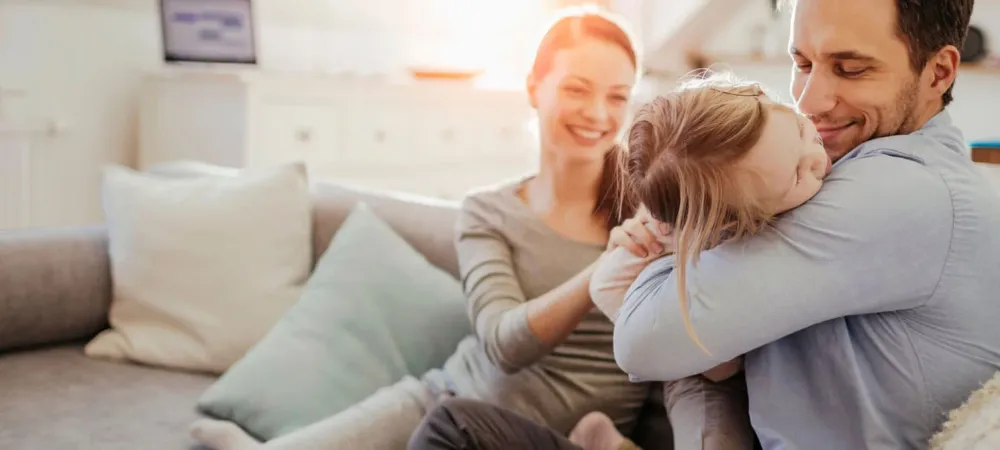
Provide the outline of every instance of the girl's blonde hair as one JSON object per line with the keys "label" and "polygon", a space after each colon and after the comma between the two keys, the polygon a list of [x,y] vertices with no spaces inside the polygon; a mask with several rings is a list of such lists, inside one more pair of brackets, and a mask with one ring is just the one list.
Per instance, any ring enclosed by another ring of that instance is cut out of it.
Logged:
{"label": "girl's blonde hair", "polygon": [[765,93],[758,84],[741,81],[731,75],[706,73],[686,81],[669,94],[658,97],[640,109],[625,137],[627,151],[623,162],[629,185],[623,194],[623,204],[643,204],[654,219],[672,225],[676,244],[675,264],[677,290],[688,334],[703,351],[708,352],[695,333],[689,316],[686,278],[687,264],[697,265],[700,252],[729,239],[736,239],[757,232],[769,222],[771,215],[750,191],[756,178],[736,165],[759,140],[771,111],[760,99]]}

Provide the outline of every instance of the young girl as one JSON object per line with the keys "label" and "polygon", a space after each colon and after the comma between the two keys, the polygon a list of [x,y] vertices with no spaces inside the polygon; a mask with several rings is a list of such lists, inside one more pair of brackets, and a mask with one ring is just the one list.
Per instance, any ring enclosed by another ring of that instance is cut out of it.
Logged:
{"label": "young girl", "polygon": [[[678,280],[676,286],[683,311],[687,311],[685,269],[688,263],[697,264],[699,253],[728,239],[738,239],[761,230],[776,216],[805,203],[817,193],[832,164],[812,123],[786,106],[771,101],[757,84],[740,81],[730,75],[715,74],[682,83],[678,89],[642,107],[627,134],[627,156],[622,173],[631,188],[622,192],[626,204],[641,204],[638,214],[611,233],[609,247],[591,280],[591,296],[599,308],[614,321],[631,284],[649,262],[668,253],[675,253]],[[739,360],[725,362],[703,375],[664,383],[664,401],[675,432],[675,448],[751,449],[754,441],[747,416],[745,387],[736,374],[740,371]],[[694,342],[707,352],[690,323],[685,316],[685,325]],[[704,416],[695,421],[689,411],[700,403]]]}

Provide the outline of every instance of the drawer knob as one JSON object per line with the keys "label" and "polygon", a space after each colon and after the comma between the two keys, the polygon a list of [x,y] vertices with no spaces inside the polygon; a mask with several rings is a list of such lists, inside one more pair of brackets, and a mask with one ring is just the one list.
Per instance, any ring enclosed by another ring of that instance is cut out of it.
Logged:
{"label": "drawer knob", "polygon": [[296,133],[296,139],[300,142],[309,142],[312,138],[312,131],[307,129],[299,129]]}

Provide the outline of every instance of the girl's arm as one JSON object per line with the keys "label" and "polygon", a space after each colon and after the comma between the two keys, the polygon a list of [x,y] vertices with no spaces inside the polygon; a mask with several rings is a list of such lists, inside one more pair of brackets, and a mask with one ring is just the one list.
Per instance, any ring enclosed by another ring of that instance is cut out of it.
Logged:
{"label": "girl's arm", "polygon": [[608,248],[600,258],[590,281],[590,297],[599,310],[613,322],[616,320],[629,287],[648,264],[663,255],[674,251],[673,239],[670,235],[669,228],[651,218],[644,207],[640,207],[635,216],[626,220],[610,232]]}
{"label": "girl's arm", "polygon": [[[656,259],[675,251],[673,239],[668,226],[664,226],[651,218],[643,207],[636,218],[627,220],[612,232],[609,244],[610,250],[603,255],[591,279],[591,297],[600,310],[612,321],[616,321],[628,290],[646,266]],[[742,355],[701,373],[707,379],[714,382],[721,382],[742,371]],[[651,242],[658,242],[662,247],[657,248],[658,254],[649,248]],[[632,253],[638,251],[647,256]]]}
{"label": "girl's arm", "polygon": [[564,340],[578,325],[582,319],[593,307],[588,291],[590,276],[594,267],[594,263],[554,289],[536,298],[528,299],[521,288],[514,270],[509,244],[488,218],[496,216],[488,202],[472,195],[463,202],[458,225],[456,241],[462,284],[467,300],[468,314],[490,362],[506,373],[513,373],[536,362]]}
{"label": "girl's arm", "polygon": [[601,312],[613,322],[617,319],[626,294],[630,286],[646,266],[660,255],[641,257],[634,254],[627,248],[623,246],[605,252],[599,260],[591,277],[589,290],[591,300]]}

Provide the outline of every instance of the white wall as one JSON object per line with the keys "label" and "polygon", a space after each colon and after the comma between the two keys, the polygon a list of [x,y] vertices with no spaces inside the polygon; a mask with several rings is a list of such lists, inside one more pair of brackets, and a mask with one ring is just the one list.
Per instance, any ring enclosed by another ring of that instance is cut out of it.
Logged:
{"label": "white wall", "polygon": [[[136,144],[136,113],[139,85],[144,72],[162,68],[157,0],[0,0],[0,152],[16,147],[6,129],[12,121],[42,126],[56,121],[66,126],[58,135],[33,137],[30,156],[32,184],[30,193],[33,222],[49,225],[88,223],[101,221],[99,194],[100,167],[107,163],[133,163]],[[444,56],[467,53],[474,44],[492,50],[479,52],[484,65],[504,63],[527,67],[537,35],[523,30],[539,29],[546,18],[538,6],[555,4],[557,0],[512,0],[504,2],[481,0],[256,0],[258,38],[261,66],[286,70],[354,71],[364,74],[384,73],[409,64],[441,62]],[[971,139],[1000,134],[1000,123],[985,113],[994,107],[992,99],[1000,98],[1000,79],[993,73],[964,73],[957,86],[954,113]],[[665,10],[668,0],[616,0],[630,17],[643,16],[640,32],[646,36],[678,19],[676,11]],[[463,4],[489,20],[475,25],[484,37],[492,34],[500,38],[475,41],[452,39],[450,32],[462,31],[463,22],[449,19],[449,8]],[[720,36],[712,45],[732,53],[746,45],[746,29],[762,11],[749,9],[747,15],[731,26],[720,26]],[[779,63],[737,66],[740,72],[764,81],[780,92],[787,92],[788,69]],[[992,25],[994,48],[1000,49],[1000,1],[979,0],[975,19]],[[20,161],[3,155],[0,161]],[[75,198],[70,202],[51,200]]]}
{"label": "white wall", "polygon": [[[100,169],[106,163],[132,164],[137,143],[136,116],[139,88],[144,73],[162,68],[158,0],[0,0],[0,154],[0,161],[21,163],[12,153],[19,150],[24,138],[13,122],[39,127],[55,122],[66,125],[65,131],[54,136],[32,136],[30,152],[31,178],[31,222],[46,225],[94,223],[102,220],[99,195]],[[537,38],[512,27],[539,25],[542,18],[536,0],[522,0],[499,3],[482,0],[428,0],[420,2],[393,0],[255,0],[259,59],[264,69],[331,72],[348,71],[363,75],[383,74],[413,64],[440,63],[444,57],[466,53],[472,44],[488,46],[486,64],[526,59],[523,51]],[[449,7],[458,4],[477,7],[476,14],[487,19],[478,25],[484,36],[498,36],[486,42],[454,40],[450,32],[462,31],[465,22],[451,19]],[[16,198],[20,193],[2,192],[0,198]],[[71,203],[55,200],[76,197]],[[525,37],[505,40],[504,35]]]}
{"label": "white wall", "polygon": [[[82,1],[8,1],[0,2],[0,89],[22,91],[18,97],[0,96],[0,118],[34,125],[56,120],[66,125],[65,133],[50,137],[40,137],[31,143],[31,211],[38,224],[58,225],[65,221],[92,222],[100,219],[98,192],[101,165],[109,162],[130,163],[135,142],[135,101],[140,71],[157,67],[159,54],[158,32],[153,1],[117,1],[113,6],[93,7]],[[56,203],[50,199],[76,197],[74,201]]]}
{"label": "white wall", "polygon": [[348,70],[369,73],[385,72],[412,65],[447,64],[457,56],[472,65],[490,66],[518,64],[525,67],[537,36],[529,30],[539,29],[546,18],[541,12],[544,5],[553,1],[525,0],[510,0],[503,2],[480,0],[259,0],[257,10],[262,30],[261,59],[264,66],[292,70],[300,69],[333,72]]}

